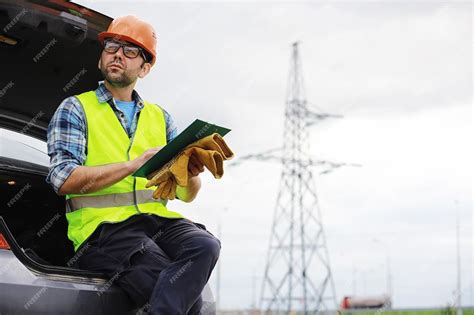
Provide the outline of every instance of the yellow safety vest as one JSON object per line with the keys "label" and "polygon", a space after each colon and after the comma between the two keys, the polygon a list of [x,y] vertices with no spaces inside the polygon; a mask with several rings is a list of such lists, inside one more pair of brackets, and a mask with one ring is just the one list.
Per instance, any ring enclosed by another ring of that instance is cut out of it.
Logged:
{"label": "yellow safety vest", "polygon": [[[129,138],[108,102],[100,103],[94,91],[90,91],[77,96],[83,107],[85,114],[87,126],[87,155],[84,165],[91,166],[124,162],[135,159],[149,148],[166,145],[166,125],[163,111],[158,106],[145,102],[140,114],[137,127],[133,137]],[[68,238],[73,242],[75,251],[91,235],[100,224],[107,222],[115,223],[123,221],[134,215],[142,213],[153,214],[168,218],[183,218],[181,214],[166,209],[166,201],[156,200],[151,197],[155,187],[145,188],[147,178],[128,176],[117,183],[93,193],[77,194],[66,194],[67,211],[66,216],[68,223]],[[87,191],[87,183],[85,187]]]}

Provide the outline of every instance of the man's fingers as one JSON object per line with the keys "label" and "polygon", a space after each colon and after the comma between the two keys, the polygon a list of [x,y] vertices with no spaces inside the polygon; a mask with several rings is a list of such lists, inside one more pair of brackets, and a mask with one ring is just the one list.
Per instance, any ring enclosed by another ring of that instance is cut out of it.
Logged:
{"label": "man's fingers", "polygon": [[197,176],[199,174],[199,170],[194,165],[190,163],[188,169],[192,176]]}
{"label": "man's fingers", "polygon": [[160,151],[163,147],[162,146],[158,146],[158,147],[151,148],[146,151],[147,154],[151,156],[155,154]]}
{"label": "man's fingers", "polygon": [[204,171],[204,166],[198,159],[193,156],[192,155],[189,161],[189,164],[194,166],[199,172],[199,173]]}
{"label": "man's fingers", "polygon": [[203,172],[204,170],[204,165],[200,163],[199,162],[197,169],[198,167],[199,172]]}

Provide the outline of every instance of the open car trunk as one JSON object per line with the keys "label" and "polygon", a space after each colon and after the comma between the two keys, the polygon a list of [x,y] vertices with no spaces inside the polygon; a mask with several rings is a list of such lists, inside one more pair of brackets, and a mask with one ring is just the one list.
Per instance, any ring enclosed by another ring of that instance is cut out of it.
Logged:
{"label": "open car trunk", "polygon": [[0,182],[2,194],[0,194],[0,231],[6,237],[9,244],[13,244],[12,249],[17,257],[28,267],[40,272],[99,278],[105,278],[105,275],[96,272],[82,271],[75,268],[75,257],[72,243],[67,237],[67,222],[65,216],[65,198],[56,195],[52,189],[45,181],[48,169],[44,166],[5,157],[0,157]]}
{"label": "open car trunk", "polygon": [[[0,57],[2,61],[0,80],[0,128],[7,129],[27,136],[46,141],[47,127],[56,109],[66,97],[97,88],[97,82],[103,79],[97,67],[101,49],[97,34],[106,30],[112,19],[98,12],[68,1],[0,0]],[[47,162],[30,160],[28,154],[12,157],[9,153],[16,150],[17,145],[4,145],[0,150],[0,215],[3,219],[4,230],[8,229],[20,247],[26,251],[14,252],[17,256],[27,254],[46,265],[67,267],[69,261],[74,253],[71,242],[67,238],[64,197],[58,197],[45,181],[47,173]]]}
{"label": "open car trunk", "polygon": [[25,249],[31,250],[39,255],[43,260],[55,265],[66,265],[73,253],[72,243],[66,238],[67,228],[64,212],[64,198],[57,196],[45,180],[48,169],[44,167],[26,162],[2,157],[0,161],[0,177],[1,189],[0,202],[2,206],[0,214],[4,219],[19,245]]}

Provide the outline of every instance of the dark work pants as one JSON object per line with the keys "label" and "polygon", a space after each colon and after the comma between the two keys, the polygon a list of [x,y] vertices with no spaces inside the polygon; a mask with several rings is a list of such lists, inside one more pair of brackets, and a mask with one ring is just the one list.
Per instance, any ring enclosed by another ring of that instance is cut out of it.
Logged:
{"label": "dark work pants", "polygon": [[186,219],[168,219],[146,214],[139,214],[119,223],[103,223],[82,246],[82,253],[78,258],[78,266],[82,269],[104,272],[110,277],[110,281],[124,289],[127,293],[138,306],[148,305],[149,314],[198,314],[202,306],[201,292],[206,284],[217,261],[221,247],[220,241],[207,231],[204,226]]}

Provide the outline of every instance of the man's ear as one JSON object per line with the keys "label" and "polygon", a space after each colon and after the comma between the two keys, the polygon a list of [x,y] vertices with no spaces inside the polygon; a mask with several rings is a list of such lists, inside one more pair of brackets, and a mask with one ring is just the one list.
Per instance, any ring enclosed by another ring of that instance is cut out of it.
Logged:
{"label": "man's ear", "polygon": [[98,69],[100,70],[101,69],[100,64],[101,66],[101,58],[99,58],[98,63]]}
{"label": "man's ear", "polygon": [[147,62],[145,62],[141,67],[141,69],[138,75],[139,78],[143,78],[150,72],[151,68],[151,64]]}

